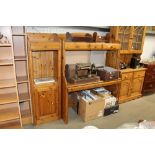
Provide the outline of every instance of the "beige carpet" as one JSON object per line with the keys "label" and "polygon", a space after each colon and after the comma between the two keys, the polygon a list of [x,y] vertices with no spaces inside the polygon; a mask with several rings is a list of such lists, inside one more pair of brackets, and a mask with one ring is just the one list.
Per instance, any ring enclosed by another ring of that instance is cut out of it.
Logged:
{"label": "beige carpet", "polygon": [[88,125],[95,126],[98,128],[105,129],[111,129],[116,128],[125,123],[129,123],[136,122],[141,119],[150,120],[155,120],[155,94],[151,94],[153,95],[148,95],[135,100],[130,101],[120,105],[120,109],[118,113],[114,114],[91,121],[87,123],[83,122],[81,118],[70,108],[69,111],[69,122],[66,126],[66,124],[64,124],[63,120],[60,120],[44,124],[36,126],[30,125],[24,127],[24,128],[29,129],[37,129],[35,128],[42,129],[80,129]]}

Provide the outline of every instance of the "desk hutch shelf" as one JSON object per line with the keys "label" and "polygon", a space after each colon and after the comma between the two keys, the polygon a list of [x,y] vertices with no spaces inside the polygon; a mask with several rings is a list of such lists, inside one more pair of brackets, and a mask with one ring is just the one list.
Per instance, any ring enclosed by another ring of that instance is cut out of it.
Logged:
{"label": "desk hutch shelf", "polygon": [[[120,80],[121,79],[111,81],[109,82],[100,81],[98,82],[93,82],[82,84],[71,84],[67,82],[65,75],[66,56],[66,52],[68,51],[72,52],[81,51],[107,51],[107,55],[111,54],[117,56],[119,59],[119,54],[118,50],[120,49],[120,44],[99,42],[100,43],[92,42],[70,42],[63,40],[62,42],[63,46],[62,55],[63,59],[62,60],[62,116],[64,120],[65,123],[68,123],[68,107],[69,109],[68,97],[69,93],[83,90],[95,88],[105,86],[115,85],[119,86]],[[110,55],[107,59],[107,65],[116,68],[120,67],[119,66],[119,60],[115,59],[112,61],[110,57]]]}

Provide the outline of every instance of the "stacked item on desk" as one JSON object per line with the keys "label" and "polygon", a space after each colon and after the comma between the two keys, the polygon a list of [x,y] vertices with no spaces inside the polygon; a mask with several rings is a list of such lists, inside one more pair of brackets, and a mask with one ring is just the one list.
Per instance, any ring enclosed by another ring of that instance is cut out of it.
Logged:
{"label": "stacked item on desk", "polygon": [[79,107],[79,111],[78,113],[82,118],[85,122],[88,121],[95,119],[102,116],[103,114],[103,112],[105,104],[104,98],[101,97],[92,93],[90,90],[84,90],[86,91],[81,91],[80,94]]}
{"label": "stacked item on desk", "polygon": [[106,67],[97,69],[97,75],[101,77],[99,78],[104,81],[109,81],[113,80],[118,79],[120,74],[119,70],[111,67],[105,66]]}
{"label": "stacked item on desk", "polygon": [[104,98],[105,102],[105,107],[103,115],[105,116],[118,112],[119,108],[119,105],[117,103],[117,98],[112,95],[110,91],[109,91],[104,88],[95,88],[97,89],[92,89],[92,92]]}

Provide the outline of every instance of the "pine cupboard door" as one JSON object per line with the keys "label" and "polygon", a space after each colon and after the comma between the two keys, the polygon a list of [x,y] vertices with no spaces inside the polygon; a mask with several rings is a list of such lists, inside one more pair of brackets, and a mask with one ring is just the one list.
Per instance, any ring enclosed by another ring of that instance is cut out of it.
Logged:
{"label": "pine cupboard door", "polygon": [[144,77],[140,77],[142,78],[137,78],[133,79],[131,90],[131,96],[134,96],[141,95],[143,85]]}
{"label": "pine cupboard door", "polygon": [[137,53],[142,53],[144,41],[145,36],[146,28],[145,26],[133,26],[132,35],[132,42],[131,51],[132,53],[139,52]]}
{"label": "pine cupboard door", "polygon": [[58,97],[57,91],[55,86],[47,87],[38,88],[36,91],[36,97],[35,95],[36,101],[36,107],[37,115],[36,113],[37,119],[39,119],[45,118],[51,116],[55,114],[57,114],[57,109],[58,99],[57,95]]}
{"label": "pine cupboard door", "polygon": [[128,52],[129,48],[130,50],[131,44],[131,39],[132,35],[131,37],[132,32],[131,34],[132,30],[132,27],[130,26],[118,26],[117,29],[116,34],[117,32],[116,39],[116,40],[120,42],[121,44],[121,52],[122,54]]}
{"label": "pine cupboard door", "polygon": [[130,90],[131,84],[130,80],[125,80],[121,82],[120,92],[119,97],[119,101],[122,101],[127,99],[130,94]]}

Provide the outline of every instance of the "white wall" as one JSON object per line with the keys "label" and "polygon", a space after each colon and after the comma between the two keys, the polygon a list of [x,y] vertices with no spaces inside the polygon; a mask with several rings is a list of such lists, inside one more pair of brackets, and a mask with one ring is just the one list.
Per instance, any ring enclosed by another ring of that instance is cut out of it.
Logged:
{"label": "white wall", "polygon": [[145,39],[144,43],[143,54],[141,56],[141,60],[143,61],[148,59],[151,58],[153,53],[155,53],[155,36],[146,36]]}
{"label": "white wall", "polygon": [[[106,51],[90,52],[84,51],[80,51],[78,52],[67,52],[66,62],[70,64],[80,62],[78,63],[90,62],[100,65],[104,65],[105,63],[106,55]],[[80,29],[72,27],[56,26],[42,26],[34,27],[31,26],[27,27],[27,32],[33,32],[40,33],[38,32],[47,33],[59,33],[74,32],[78,32],[93,33],[94,31],[92,30]],[[146,36],[145,39],[144,44],[143,53],[141,57],[141,59],[142,61],[150,58],[155,51],[155,36]],[[95,31],[101,35],[105,35],[106,34],[105,32],[97,31]]]}

